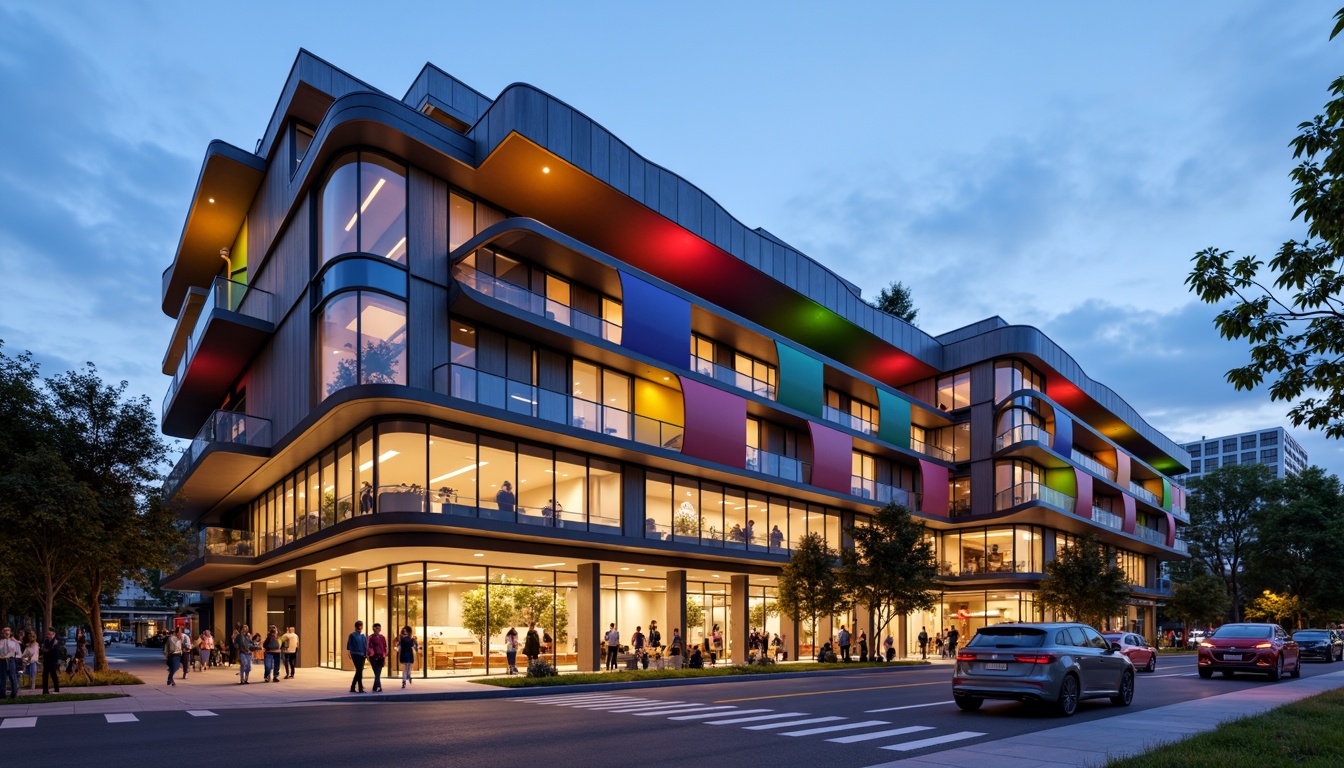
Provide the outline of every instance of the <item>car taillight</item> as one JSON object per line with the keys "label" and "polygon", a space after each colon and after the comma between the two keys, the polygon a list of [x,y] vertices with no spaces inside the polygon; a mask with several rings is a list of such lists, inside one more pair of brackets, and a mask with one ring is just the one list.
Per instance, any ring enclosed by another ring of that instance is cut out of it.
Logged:
{"label": "car taillight", "polygon": [[956,661],[973,661],[977,658],[974,654],[970,653],[959,653],[956,657]]}
{"label": "car taillight", "polygon": [[1014,655],[1015,661],[1023,663],[1040,664],[1047,664],[1052,663],[1055,659],[1054,654],[1041,654],[1027,655]]}
{"label": "car taillight", "polygon": [[1270,642],[1266,642],[1262,643],[1258,643],[1255,647],[1259,649],[1268,648],[1272,648],[1273,644]]}

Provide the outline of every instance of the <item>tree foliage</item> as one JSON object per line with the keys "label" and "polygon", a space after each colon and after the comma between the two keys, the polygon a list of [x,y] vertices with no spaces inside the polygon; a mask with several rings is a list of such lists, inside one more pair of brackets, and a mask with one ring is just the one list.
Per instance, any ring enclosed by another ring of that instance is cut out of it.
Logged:
{"label": "tree foliage", "polygon": [[1268,467],[1261,465],[1234,465],[1221,468],[1192,483],[1187,508],[1192,522],[1185,532],[1192,557],[1199,558],[1209,572],[1223,579],[1229,602],[1229,615],[1233,621],[1239,620],[1242,600],[1244,570],[1255,539],[1254,517],[1270,494],[1273,480]]}
{"label": "tree foliage", "polygon": [[1227,613],[1228,599],[1224,580],[1212,574],[1204,573],[1194,577],[1187,582],[1176,584],[1173,588],[1171,597],[1167,601],[1167,611],[1180,619],[1187,631],[1192,627],[1212,625],[1216,623]]}
{"label": "tree foliage", "polygon": [[1339,564],[1344,563],[1344,505],[1339,478],[1313,466],[1300,473],[1274,482],[1266,503],[1251,514],[1256,541],[1248,559],[1248,576],[1258,588],[1293,595],[1301,601],[1300,609],[1318,625],[1326,618],[1337,616],[1344,607],[1344,595],[1338,587]]}
{"label": "tree foliage", "polygon": [[779,605],[782,612],[794,621],[807,621],[812,637],[816,638],[816,625],[819,617],[836,615],[848,608],[848,602],[836,568],[836,553],[826,545],[824,538],[818,532],[810,532],[799,539],[788,563],[784,565],[778,580]]}
{"label": "tree foliage", "polygon": [[533,622],[540,628],[552,633],[557,643],[567,640],[568,611],[564,600],[550,586],[538,587],[526,585],[519,579],[502,577],[499,583],[480,586],[463,594],[462,608],[463,626],[476,637],[483,654],[486,649],[488,640],[510,626],[525,627]]}
{"label": "tree foliage", "polygon": [[1302,608],[1301,600],[1295,595],[1276,593],[1266,589],[1262,594],[1248,604],[1246,610],[1247,617],[1255,620],[1285,624],[1292,626],[1302,626],[1300,620]]}
{"label": "tree foliage", "polygon": [[935,603],[937,563],[930,541],[926,538],[924,524],[912,517],[906,507],[890,502],[874,515],[870,525],[848,527],[845,532],[853,539],[854,547],[841,552],[841,582],[852,601],[867,607],[877,628],[885,627],[891,619],[914,611],[932,608]]}
{"label": "tree foliage", "polygon": [[1112,618],[1120,615],[1124,612],[1131,590],[1131,586],[1124,572],[1116,565],[1112,556],[1100,545],[1095,537],[1087,536],[1057,552],[1055,559],[1045,565],[1045,575],[1039,586],[1038,601],[1045,607],[1054,610],[1063,616],[1101,628]]}
{"label": "tree foliage", "polygon": [[901,281],[893,281],[886,287],[881,289],[871,305],[880,310],[913,325],[919,311],[914,306],[910,288]]}
{"label": "tree foliage", "polygon": [[[1271,399],[1293,404],[1287,414],[1294,425],[1323,430],[1332,438],[1344,437],[1344,287],[1344,76],[1332,82],[1323,114],[1299,125],[1299,134],[1291,143],[1294,159],[1301,162],[1292,170],[1294,217],[1305,224],[1306,238],[1286,241],[1267,265],[1253,254],[1234,258],[1233,251],[1210,248],[1198,252],[1186,282],[1200,299],[1210,304],[1232,303],[1218,314],[1214,324],[1224,338],[1249,342],[1250,362],[1226,373],[1226,380],[1239,390],[1252,390],[1269,378]],[[1337,14],[1331,40],[1344,28],[1344,9]]]}

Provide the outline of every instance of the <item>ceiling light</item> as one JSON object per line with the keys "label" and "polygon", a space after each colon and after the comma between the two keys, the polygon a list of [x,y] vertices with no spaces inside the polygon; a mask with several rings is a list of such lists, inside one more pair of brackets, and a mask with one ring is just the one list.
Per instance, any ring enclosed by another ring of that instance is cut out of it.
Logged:
{"label": "ceiling light", "polygon": [[448,479],[473,470],[479,467],[487,465],[490,462],[477,462],[459,469],[434,478],[428,481],[431,485],[440,481]]}
{"label": "ceiling light", "polygon": [[211,197],[207,199],[210,204],[214,204],[215,202],[215,198]]}
{"label": "ceiling light", "polygon": [[477,553],[473,554],[473,557],[483,557],[485,556],[484,553]]}
{"label": "ceiling light", "polygon": [[629,571],[631,569],[628,567],[623,567],[619,570],[625,571]]}
{"label": "ceiling light", "polygon": [[564,566],[567,563],[563,562],[553,562],[555,563],[550,563],[534,565],[533,568],[544,568]]}
{"label": "ceiling light", "polygon": [[549,174],[551,169],[547,166],[542,167],[542,173],[545,174]]}
{"label": "ceiling light", "polygon": [[[389,459],[399,455],[399,452],[395,450],[389,450],[378,456],[378,463],[382,463]],[[373,463],[372,459],[360,465],[359,470],[362,472],[372,469]]]}
{"label": "ceiling light", "polygon": [[399,250],[401,250],[406,243],[407,238],[403,235],[400,239],[387,254],[386,258],[394,260]]}

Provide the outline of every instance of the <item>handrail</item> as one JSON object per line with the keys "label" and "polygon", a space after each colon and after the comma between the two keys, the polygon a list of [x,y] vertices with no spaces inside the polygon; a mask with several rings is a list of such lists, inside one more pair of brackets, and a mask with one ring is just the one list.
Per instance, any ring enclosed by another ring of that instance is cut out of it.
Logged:
{"label": "handrail", "polygon": [[952,452],[911,437],[910,442],[911,449],[940,460],[951,463],[954,459]]}
{"label": "handrail", "polygon": [[871,435],[876,432],[876,424],[830,406],[823,406],[823,416],[825,420],[864,434]]}
{"label": "handrail", "polygon": [[1097,523],[1117,531],[1122,530],[1123,524],[1123,519],[1119,516],[1109,511],[1093,505],[1092,512],[1092,520]]}
{"label": "handrail", "polygon": [[274,322],[274,295],[241,282],[230,280],[224,277],[216,277],[202,309],[196,320],[161,406],[161,414],[165,414],[182,382],[213,315],[215,309],[239,313],[267,322]]}
{"label": "handrail", "polygon": [[497,277],[482,272],[458,261],[452,268],[453,277],[461,284],[479,293],[489,296],[530,313],[573,328],[579,331],[618,344],[622,341],[622,326],[563,304]]}
{"label": "handrail", "polygon": [[1142,486],[1136,482],[1131,480],[1129,484],[1129,490],[1137,497],[1142,499],[1155,506],[1161,506],[1161,502],[1157,495]]}
{"label": "handrail", "polygon": [[894,502],[910,509],[917,509],[920,504],[921,495],[912,491],[856,476],[851,476],[851,495],[885,504]]}
{"label": "handrail", "polygon": [[801,483],[811,483],[811,465],[798,459],[772,453],[748,446],[746,450],[746,469],[752,471],[783,479]]}
{"label": "handrail", "polygon": [[728,385],[770,400],[776,400],[776,389],[774,385],[703,358],[692,355],[690,359],[690,367],[698,373],[712,378]]}
{"label": "handrail", "polygon": [[237,412],[217,410],[211,414],[193,439],[184,450],[176,464],[164,481],[163,488],[168,498],[178,489],[207,447],[212,444],[221,443],[268,448],[272,447],[271,424],[268,419]]}
{"label": "handrail", "polygon": [[1019,484],[998,492],[995,497],[995,510],[999,511],[1032,501],[1040,501],[1067,510],[1073,510],[1076,502],[1075,498],[1040,483],[1032,482]]}
{"label": "handrail", "polygon": [[995,451],[1002,450],[1008,446],[1027,441],[1034,441],[1043,443],[1049,447],[1052,443],[1051,434],[1043,428],[1036,425],[1024,424],[1010,428],[996,437],[995,444]]}
{"label": "handrail", "polygon": [[1088,469],[1094,473],[1102,476],[1113,483],[1116,478],[1116,474],[1114,470],[1106,466],[1095,459],[1082,453],[1075,449],[1071,453],[1072,460]]}

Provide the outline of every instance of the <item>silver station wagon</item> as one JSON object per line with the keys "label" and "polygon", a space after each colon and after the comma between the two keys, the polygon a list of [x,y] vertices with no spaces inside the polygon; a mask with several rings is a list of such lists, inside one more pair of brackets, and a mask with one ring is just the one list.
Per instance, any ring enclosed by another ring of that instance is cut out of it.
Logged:
{"label": "silver station wagon", "polygon": [[1129,658],[1121,652],[1118,644],[1109,643],[1093,627],[1076,623],[1020,623],[991,626],[982,629],[957,653],[953,681],[953,698],[962,711],[978,710],[985,699],[999,699],[1052,704],[1063,717],[1073,715],[1082,699],[1109,698],[1114,705],[1128,706],[1133,699],[1135,671]]}

